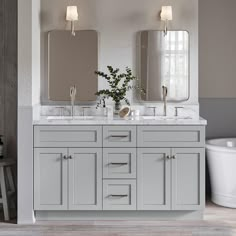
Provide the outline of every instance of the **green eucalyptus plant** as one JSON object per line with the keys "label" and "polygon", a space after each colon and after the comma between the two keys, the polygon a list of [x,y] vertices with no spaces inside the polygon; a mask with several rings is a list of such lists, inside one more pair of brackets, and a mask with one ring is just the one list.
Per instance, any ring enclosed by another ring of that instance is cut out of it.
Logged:
{"label": "green eucalyptus plant", "polygon": [[132,70],[128,67],[126,67],[126,69],[125,73],[119,73],[121,69],[115,69],[111,66],[107,66],[109,73],[109,74],[104,73],[104,72],[97,71],[94,73],[105,79],[108,83],[110,87],[110,89],[104,89],[97,92],[96,95],[100,97],[110,98],[115,102],[116,106],[120,105],[121,101],[124,101],[127,105],[131,105],[128,99],[126,98],[127,92],[133,89],[136,89],[145,94],[144,90],[140,89],[138,85],[138,83],[136,83],[136,85],[131,84],[132,81],[138,81],[138,79],[132,74]]}

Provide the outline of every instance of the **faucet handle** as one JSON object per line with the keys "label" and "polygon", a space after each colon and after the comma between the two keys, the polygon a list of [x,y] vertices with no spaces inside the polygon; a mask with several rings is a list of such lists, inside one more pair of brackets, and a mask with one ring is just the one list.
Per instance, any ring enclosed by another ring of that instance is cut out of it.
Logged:
{"label": "faucet handle", "polygon": [[177,118],[179,114],[178,113],[179,109],[184,109],[184,107],[175,107],[175,115]]}
{"label": "faucet handle", "polygon": [[162,86],[163,99],[165,100],[168,94],[168,87],[166,86]]}
{"label": "faucet handle", "polygon": [[157,107],[153,107],[155,106],[151,107],[146,107],[149,109],[153,109],[154,116],[156,116],[156,113]]}

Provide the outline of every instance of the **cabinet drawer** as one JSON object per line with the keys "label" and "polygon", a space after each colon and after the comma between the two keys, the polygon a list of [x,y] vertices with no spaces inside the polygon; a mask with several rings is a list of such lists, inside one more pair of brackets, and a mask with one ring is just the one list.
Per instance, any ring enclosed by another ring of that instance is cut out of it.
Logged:
{"label": "cabinet drawer", "polygon": [[136,210],[136,180],[104,180],[103,183],[103,210]]}
{"label": "cabinet drawer", "polygon": [[103,129],[103,146],[106,147],[136,147],[136,126],[104,126]]}
{"label": "cabinet drawer", "polygon": [[102,128],[98,126],[34,126],[34,147],[102,147]]}
{"label": "cabinet drawer", "polygon": [[127,178],[136,178],[136,149],[134,148],[105,148],[103,152],[103,178],[111,178],[109,179],[116,178],[122,179]]}
{"label": "cabinet drawer", "polygon": [[139,127],[138,128],[138,147],[204,147],[205,143],[205,127],[201,126],[141,126]]}

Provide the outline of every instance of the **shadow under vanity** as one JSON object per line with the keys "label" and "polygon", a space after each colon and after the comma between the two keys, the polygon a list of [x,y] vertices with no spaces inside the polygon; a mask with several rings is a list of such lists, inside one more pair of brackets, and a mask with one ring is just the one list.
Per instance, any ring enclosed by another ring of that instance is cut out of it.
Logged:
{"label": "shadow under vanity", "polygon": [[[38,108],[38,113],[34,122],[34,208],[36,220],[99,219],[202,219],[205,205],[205,127],[207,123],[204,119],[199,118],[198,107],[185,103],[190,98],[189,34],[185,31],[170,31],[164,36],[162,31],[142,31],[137,34],[138,49],[137,74],[140,79],[139,84],[146,92],[136,96],[139,102],[131,106],[134,111],[131,116],[124,118],[113,116],[112,104],[96,109],[96,93],[98,89],[98,78],[94,72],[98,70],[98,36],[96,31],[76,31],[76,36],[71,36],[70,31],[51,31],[48,37],[48,75],[45,79],[42,94],[42,106]],[[74,100],[70,109],[70,89],[72,85],[77,89],[78,96]],[[168,89],[163,97],[163,87]],[[66,63],[69,58],[73,58],[70,63]]]}

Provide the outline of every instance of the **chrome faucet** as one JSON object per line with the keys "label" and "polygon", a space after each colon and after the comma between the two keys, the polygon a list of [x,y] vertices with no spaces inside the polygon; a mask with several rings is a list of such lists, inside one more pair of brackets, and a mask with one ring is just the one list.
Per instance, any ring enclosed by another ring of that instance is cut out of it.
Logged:
{"label": "chrome faucet", "polygon": [[166,86],[162,86],[162,92],[164,104],[164,116],[167,116],[167,102],[168,88]]}
{"label": "chrome faucet", "polygon": [[74,86],[70,87],[70,91],[71,103],[71,116],[74,117],[74,107],[75,99],[77,91],[75,84]]}

